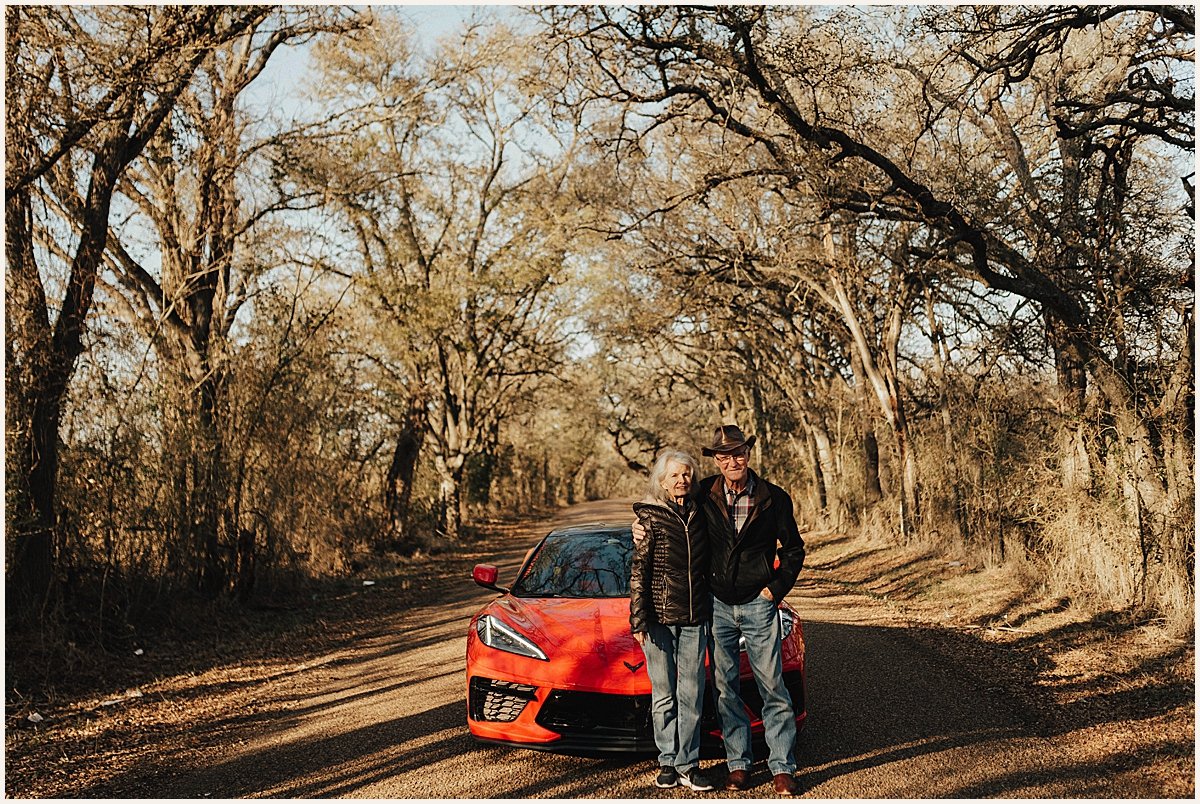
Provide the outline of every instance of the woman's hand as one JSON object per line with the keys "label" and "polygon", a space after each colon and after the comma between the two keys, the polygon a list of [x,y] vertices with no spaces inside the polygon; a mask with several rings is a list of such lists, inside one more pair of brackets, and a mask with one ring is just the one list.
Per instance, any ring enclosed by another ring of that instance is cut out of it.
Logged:
{"label": "woman's hand", "polygon": [[633,636],[640,646],[644,646],[645,643],[646,633],[642,632],[634,632]]}

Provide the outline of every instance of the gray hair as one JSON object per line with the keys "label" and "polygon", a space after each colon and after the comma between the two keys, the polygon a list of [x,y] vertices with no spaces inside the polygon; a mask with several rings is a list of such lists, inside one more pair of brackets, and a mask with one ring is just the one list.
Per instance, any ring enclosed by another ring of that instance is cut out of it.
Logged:
{"label": "gray hair", "polygon": [[650,496],[655,500],[668,501],[672,499],[662,486],[662,481],[666,475],[668,464],[673,461],[691,467],[693,483],[699,480],[699,465],[695,458],[687,453],[673,449],[664,449],[658,456],[650,471],[649,484]]}

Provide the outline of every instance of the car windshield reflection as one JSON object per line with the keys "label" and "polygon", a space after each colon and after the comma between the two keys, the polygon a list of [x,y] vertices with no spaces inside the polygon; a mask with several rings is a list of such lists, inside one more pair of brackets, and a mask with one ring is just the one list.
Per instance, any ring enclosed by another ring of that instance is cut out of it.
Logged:
{"label": "car windshield reflection", "polygon": [[615,598],[629,596],[630,567],[633,549],[631,532],[627,529],[606,531],[551,533],[540,546],[525,571],[513,586],[512,594],[519,597]]}

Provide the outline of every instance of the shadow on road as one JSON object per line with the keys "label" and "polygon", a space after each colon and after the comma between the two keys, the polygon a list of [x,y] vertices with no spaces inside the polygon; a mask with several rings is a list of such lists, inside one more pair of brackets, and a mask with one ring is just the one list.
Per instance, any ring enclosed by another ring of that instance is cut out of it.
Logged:
{"label": "shadow on road", "polygon": [[[809,654],[809,722],[802,739],[801,785],[807,789],[846,775],[923,757],[943,765],[925,779],[910,778],[890,791],[863,794],[903,797],[1023,797],[1048,784],[1069,785],[1073,796],[1113,795],[1107,785],[1114,771],[1136,771],[1168,757],[1191,757],[1195,751],[1192,742],[1164,738],[1151,750],[1132,751],[1116,742],[1107,751],[1067,767],[1044,749],[1058,745],[1071,732],[1126,720],[1147,721],[1186,706],[1194,700],[1194,687],[1185,683],[1164,683],[1149,691],[1112,692],[1091,684],[1072,705],[1056,705],[1035,693],[1015,695],[1014,690],[1035,686],[1035,675],[1005,679],[1002,684],[956,656],[950,640],[951,651],[934,650],[916,637],[920,629],[845,625],[840,623],[808,622],[805,630]],[[959,632],[957,639],[976,643],[958,657],[978,656],[981,650],[1011,651],[1011,646],[981,645],[979,638]],[[1148,660],[1147,672],[1162,660]]]}
{"label": "shadow on road", "polygon": [[[461,704],[448,704],[420,713],[329,735],[298,739],[218,763],[172,771],[165,766],[148,786],[142,769],[137,773],[136,790],[120,777],[101,787],[77,791],[82,798],[98,798],[126,796],[141,798],[177,797],[181,798],[270,796],[275,797],[333,797],[347,795],[374,781],[422,769],[473,749],[464,729],[457,728],[464,712]],[[415,737],[422,737],[420,746],[410,744]]]}
{"label": "shadow on road", "polygon": [[[920,759],[965,767],[952,788],[924,786],[928,780],[908,779],[904,788],[883,793],[897,797],[958,796],[971,798],[1015,796],[1046,783],[1069,783],[1082,795],[1103,795],[1105,777],[1115,769],[1129,770],[1156,758],[1136,752],[1112,755],[1071,768],[986,766],[990,758],[1004,754],[1009,741],[1053,737],[1067,730],[1101,723],[1088,717],[1085,702],[1051,725],[1006,696],[1003,689],[982,687],[968,668],[956,667],[911,638],[907,629],[811,622],[805,626],[809,650],[809,724],[802,738],[800,780],[805,789],[874,769]],[[274,733],[279,743],[223,762],[187,769],[187,757],[168,758],[148,786],[144,768],[133,778],[77,792],[82,797],[134,796],[139,797],[335,797],[361,795],[384,782],[405,797],[450,798],[496,798],[660,795],[644,788],[648,765],[645,759],[588,760],[478,744],[466,734],[462,701],[328,735],[289,737],[289,730],[302,720],[320,717],[322,707],[344,707],[356,697],[403,696],[412,685],[436,679],[438,674],[398,672],[400,679],[353,693],[350,683],[344,695],[287,712],[286,717],[264,716],[245,720],[246,734]],[[381,660],[400,669],[413,654],[396,641],[372,656],[368,666]],[[1139,714],[1148,718],[1181,704],[1182,689],[1162,698],[1160,707]],[[452,617],[435,619],[445,639],[456,630]],[[461,684],[461,664],[445,670],[448,684]],[[1164,751],[1190,755],[1192,745],[1164,745]],[[754,782],[770,784],[761,762],[755,766]],[[643,785],[618,795],[612,786]],[[770,789],[759,786],[748,792],[755,797]]]}
{"label": "shadow on road", "polygon": [[[463,643],[469,615],[493,594],[471,584],[468,565],[477,561],[502,566],[502,581],[510,580],[531,539],[528,530],[469,557],[459,581],[398,613],[382,616],[356,635],[353,651],[333,651],[319,663],[328,677],[320,695],[301,700],[287,683],[255,713],[231,714],[204,725],[208,746],[217,738],[240,744],[217,761],[196,761],[214,752],[158,756],[107,783],[72,791],[80,797],[336,797],[388,795],[409,798],[632,797],[692,795],[647,787],[651,762],[645,759],[588,760],[480,744],[470,739],[465,726]],[[805,624],[808,653],[808,724],[798,752],[802,788],[824,787],[839,797],[1023,797],[1050,784],[1066,785],[1078,796],[1106,795],[1106,779],[1117,771],[1135,771],[1165,756],[1192,756],[1194,745],[1168,740],[1152,751],[1114,749],[1069,766],[1029,760],[1066,733],[1123,719],[1147,720],[1189,705],[1195,690],[1186,684],[1163,684],[1149,696],[1082,686],[1075,704],[1043,709],[1036,698],[1012,694],[1021,684],[1034,685],[1034,674],[999,685],[965,658],[1014,647],[983,644],[979,638],[962,631],[936,648],[920,637],[920,629],[814,621]],[[610,511],[586,510],[573,516],[578,521],[625,516],[623,503]],[[1087,639],[1085,629],[1047,636],[1064,641]],[[753,781],[770,783],[762,761],[755,766]],[[859,778],[892,779],[892,787],[871,787]],[[761,785],[745,794],[754,798],[770,792]],[[372,593],[387,594],[389,581],[381,580]],[[1037,644],[1018,644],[1015,650],[1033,652]],[[923,768],[924,777],[910,777],[914,767]]]}

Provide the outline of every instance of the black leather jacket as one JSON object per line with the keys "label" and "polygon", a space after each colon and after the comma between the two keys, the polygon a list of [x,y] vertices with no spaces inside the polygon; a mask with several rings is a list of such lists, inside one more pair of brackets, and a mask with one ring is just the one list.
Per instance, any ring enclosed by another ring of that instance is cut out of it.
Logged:
{"label": "black leather jacket", "polygon": [[630,583],[630,624],[633,633],[646,633],[650,622],[657,622],[664,625],[698,625],[711,617],[711,602],[709,582],[709,546],[704,524],[704,517],[695,504],[690,501],[684,516],[664,502],[647,500],[633,505],[633,509],[648,536],[635,544]]}
{"label": "black leather jacket", "polygon": [[[734,532],[725,498],[723,478],[720,474],[700,480],[694,494],[702,509],[710,545],[712,563],[711,588],[714,596],[730,606],[751,602],[765,588],[769,588],[775,601],[780,602],[795,585],[805,557],[805,547],[794,518],[793,501],[784,490],[754,475],[753,510],[739,534]],[[774,566],[777,557],[780,565]]]}

